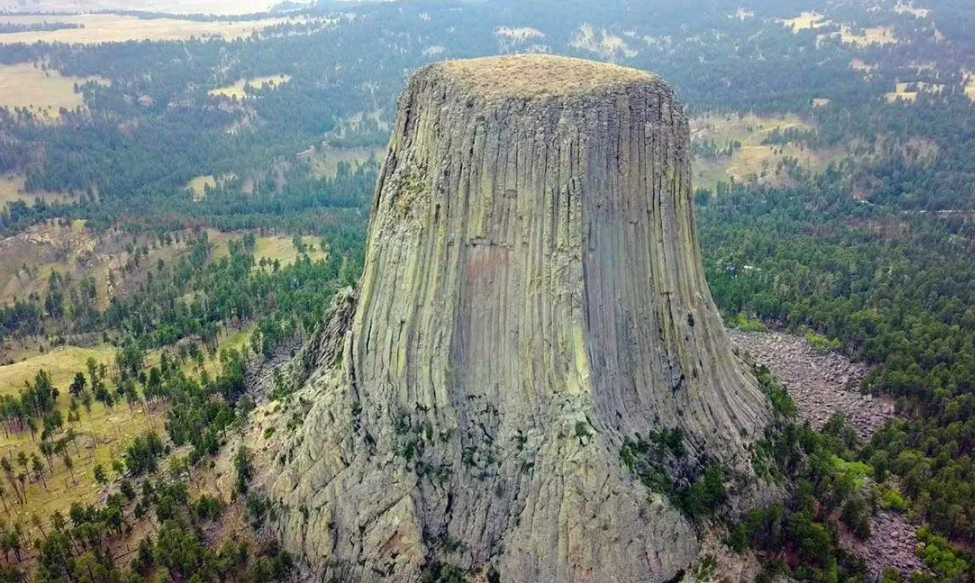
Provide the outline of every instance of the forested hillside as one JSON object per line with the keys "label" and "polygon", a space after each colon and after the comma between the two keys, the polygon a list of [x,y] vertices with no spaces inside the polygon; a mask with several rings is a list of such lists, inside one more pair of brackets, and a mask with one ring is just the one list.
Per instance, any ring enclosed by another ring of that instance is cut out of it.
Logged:
{"label": "forested hillside", "polygon": [[[926,573],[888,573],[886,581],[975,581],[975,465],[975,35],[975,5],[966,0],[692,0],[688,2],[507,0],[284,4],[267,13],[219,17],[132,12],[95,15],[0,15],[0,423],[2,579],[40,581],[269,580],[286,576],[301,559],[280,552],[262,524],[275,511],[248,484],[251,451],[223,447],[249,418],[255,398],[290,404],[277,365],[312,335],[337,291],[358,281],[371,200],[403,81],[417,66],[445,59],[515,52],[551,52],[655,71],[675,87],[691,118],[697,210],[708,282],[729,326],[783,328],[872,366],[860,390],[896,398],[898,417],[862,444],[838,417],[821,433],[802,426],[777,379],[758,371],[781,416],[754,461],[772,481],[792,485],[783,505],[751,514],[727,529],[726,546],[762,559],[766,581],[783,572],[800,581],[865,581],[864,565],[843,543],[845,536],[868,538],[871,513],[899,511],[919,527]],[[668,449],[647,438],[635,459],[651,469]],[[272,385],[271,396],[246,389]]]}

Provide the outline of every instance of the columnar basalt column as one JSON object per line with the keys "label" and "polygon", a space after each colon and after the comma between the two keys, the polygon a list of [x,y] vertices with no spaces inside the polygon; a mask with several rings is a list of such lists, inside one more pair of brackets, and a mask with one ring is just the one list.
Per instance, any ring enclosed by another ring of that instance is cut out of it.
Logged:
{"label": "columnar basalt column", "polygon": [[748,450],[769,418],[764,396],[735,359],[704,279],[691,200],[690,148],[687,120],[671,89],[652,74],[616,66],[551,56],[516,56],[448,62],[423,68],[412,77],[403,97],[373,206],[364,273],[356,297],[344,296],[324,334],[310,348],[315,366],[299,396],[310,406],[300,431],[283,437],[268,487],[285,510],[279,526],[287,544],[317,564],[358,581],[416,581],[424,569],[456,567],[479,572],[494,570],[507,582],[655,582],[668,580],[694,560],[698,546],[690,523],[661,496],[647,491],[620,463],[620,448],[626,438],[675,427],[683,431],[691,459],[749,473]]}

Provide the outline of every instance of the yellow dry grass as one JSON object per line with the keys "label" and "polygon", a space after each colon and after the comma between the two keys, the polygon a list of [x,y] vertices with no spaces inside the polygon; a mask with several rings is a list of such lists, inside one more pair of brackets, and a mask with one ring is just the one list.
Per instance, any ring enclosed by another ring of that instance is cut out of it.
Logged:
{"label": "yellow dry grass", "polygon": [[[256,242],[255,251],[255,259],[259,262],[262,258],[271,261],[278,261],[283,265],[292,264],[300,256],[295,248],[291,237],[283,236],[273,236],[271,237],[259,237]],[[307,253],[312,260],[324,259],[326,255],[320,248],[320,241],[313,237],[302,237],[303,244],[314,250]]]}
{"label": "yellow dry grass", "polygon": [[656,77],[649,73],[635,69],[581,59],[547,55],[524,54],[513,56],[489,57],[444,62],[434,65],[432,69],[461,84],[466,85],[470,92],[489,100],[510,97],[526,99],[541,99],[584,94],[609,88],[652,82]]}
{"label": "yellow dry grass", "polygon": [[[289,19],[279,18],[230,22],[203,22],[168,18],[142,19],[136,17],[107,14],[83,14],[77,15],[56,16],[56,21],[79,24],[85,28],[13,33],[0,35],[0,44],[47,42],[60,42],[72,44],[93,44],[139,40],[185,40],[191,38],[211,38],[232,39],[244,37],[269,26],[285,23]],[[0,17],[1,22],[22,23],[34,23],[55,20],[51,15],[10,15]]]}
{"label": "yellow dry grass", "polygon": [[[93,477],[94,466],[102,465],[108,476],[115,478],[111,467],[113,459],[121,459],[125,448],[133,438],[150,430],[162,433],[164,421],[162,411],[147,414],[139,405],[131,409],[124,403],[109,409],[99,403],[95,403],[90,414],[81,409],[79,422],[65,423],[65,429],[72,428],[76,436],[73,444],[68,445],[64,456],[52,458],[50,465],[45,463],[44,479],[37,479],[31,470],[26,471],[29,477],[25,484],[26,502],[18,502],[8,477],[0,474],[4,487],[8,521],[21,524],[29,533],[33,528],[31,518],[35,514],[47,525],[53,512],[58,511],[66,516],[72,503],[94,504],[103,493],[103,487],[96,483]],[[28,431],[23,433],[10,433],[0,441],[0,455],[15,460],[21,450],[27,455],[36,454],[43,460],[37,444]],[[14,475],[25,470],[14,460]],[[64,463],[64,457],[70,457],[72,464],[70,470]]]}
{"label": "yellow dry grass", "polygon": [[313,173],[321,177],[334,178],[337,174],[339,164],[343,162],[350,164],[353,170],[371,160],[381,160],[385,154],[386,146],[346,148],[338,148],[327,146],[322,146],[302,154],[303,158],[308,161]]}
{"label": "yellow dry grass", "polygon": [[48,203],[57,202],[68,202],[74,199],[65,194],[53,192],[42,191],[29,193],[24,190],[25,182],[26,178],[23,174],[11,173],[0,174],[0,209],[8,202],[24,201],[32,205],[36,199],[41,199]]}
{"label": "yellow dry grass", "polygon": [[637,56],[639,52],[631,48],[619,37],[603,29],[597,31],[590,24],[582,24],[571,43],[573,47],[594,53],[611,62],[621,55],[630,58]]}
{"label": "yellow dry grass", "polygon": [[865,62],[859,59],[853,59],[850,64],[850,68],[854,70],[863,72],[870,73],[877,69],[877,65],[872,65]]}
{"label": "yellow dry grass", "polygon": [[[0,107],[18,108],[27,108],[42,119],[48,121],[56,121],[59,117],[59,111],[62,107],[70,110],[83,105],[82,95],[74,90],[75,85],[86,82],[85,78],[62,76],[55,70],[43,71],[28,62],[12,65],[0,65]],[[11,35],[0,35],[0,43],[3,38]],[[93,78],[101,83],[105,80]]]}
{"label": "yellow dry grass", "polygon": [[500,27],[495,30],[495,35],[500,39],[513,44],[519,44],[534,39],[540,39],[545,37],[544,33],[535,28],[529,27]]}
{"label": "yellow dry grass", "polygon": [[898,41],[891,27],[881,26],[855,30],[851,27],[847,25],[842,25],[839,34],[842,42],[846,44],[851,44],[860,47],[865,47],[873,45],[881,45],[896,44]]}
{"label": "yellow dry grass", "polygon": [[[225,15],[264,13],[280,1],[276,0],[141,0],[137,3],[127,0],[0,0],[0,11],[17,11],[70,13],[130,10],[136,9],[145,11],[172,14],[186,14],[195,13]],[[310,0],[297,0],[297,4],[308,4]]]}
{"label": "yellow dry grass", "polygon": [[910,14],[918,18],[925,18],[930,14],[930,10],[923,8],[914,6],[913,2],[905,4],[902,0],[898,0],[898,4],[894,7],[894,11],[900,14]]}
{"label": "yellow dry grass", "polygon": [[207,193],[207,189],[214,189],[225,184],[236,177],[233,173],[217,176],[211,175],[197,176],[190,180],[186,185],[186,189],[192,192],[194,200],[199,201],[205,198]]}
{"label": "yellow dry grass", "polygon": [[[72,503],[92,504],[104,495],[104,488],[96,483],[93,476],[95,466],[102,465],[110,480],[118,478],[112,468],[112,461],[122,459],[124,451],[133,438],[152,430],[163,436],[166,410],[164,406],[152,409],[139,404],[130,408],[127,403],[118,403],[111,409],[95,401],[89,414],[80,406],[80,421],[65,422],[64,431],[71,428],[77,436],[66,452],[74,467],[68,469],[61,455],[53,458],[50,464],[45,463],[44,479],[37,478],[29,468],[26,472],[29,477],[26,483],[26,502],[19,501],[7,476],[0,472],[0,482],[3,486],[7,520],[22,524],[29,533],[33,529],[31,517],[36,514],[46,525],[53,511],[59,511],[66,515]],[[86,361],[89,356],[110,366],[116,350],[107,344],[91,348],[65,347],[11,365],[0,367],[0,394],[15,394],[22,388],[24,380],[33,379],[39,369],[47,370],[59,392],[58,406],[66,419],[70,401],[68,385],[76,372],[87,372]],[[0,435],[0,455],[12,461],[15,476],[24,470],[15,460],[22,450],[29,457],[33,452],[42,458],[36,439],[28,431],[16,432],[10,427]],[[221,333],[220,349],[245,350],[255,325],[249,325],[241,329]],[[209,375],[216,375],[221,367],[217,358],[208,358],[203,365]],[[184,366],[187,375],[196,377],[200,372],[195,363]],[[158,363],[160,353],[154,352],[147,355],[147,367]],[[160,467],[166,468],[166,460],[161,460]]]}
{"label": "yellow dry grass", "polygon": [[910,103],[916,101],[920,93],[929,93],[940,94],[944,89],[944,85],[921,82],[913,83],[902,83],[896,83],[895,92],[890,92],[886,94],[886,99],[888,103],[893,103],[900,101]]}
{"label": "yellow dry grass", "polygon": [[67,388],[77,372],[86,371],[87,358],[93,358],[100,363],[111,364],[115,350],[110,346],[104,345],[91,348],[82,348],[70,346],[56,348],[46,353],[28,358],[22,361],[0,367],[0,395],[6,394],[17,395],[27,381],[32,382],[41,369],[50,373],[53,383],[61,392],[60,400],[67,404]]}
{"label": "yellow dry grass", "polygon": [[785,19],[778,21],[795,33],[804,30],[815,29],[829,25],[831,21],[824,20],[824,16],[814,11],[807,11],[792,19]]}
{"label": "yellow dry grass", "polygon": [[[293,264],[300,255],[293,245],[293,237],[288,235],[271,235],[256,238],[254,253],[254,258],[258,264],[263,258],[272,261],[277,261],[283,266]],[[212,258],[217,259],[229,256],[229,240],[241,239],[243,235],[239,233],[226,233],[212,230],[207,233],[212,246]],[[306,236],[301,238],[306,247],[311,250],[307,252],[312,261],[323,259],[328,255],[320,248],[320,240],[313,237]]]}
{"label": "yellow dry grass", "polygon": [[282,85],[290,81],[291,76],[282,74],[280,75],[266,76],[239,80],[232,85],[210,90],[208,94],[216,96],[224,96],[230,98],[243,99],[250,96],[243,90],[247,84],[256,89],[262,89],[266,87],[274,87]]}
{"label": "yellow dry grass", "polygon": [[965,92],[971,100],[975,101],[975,72],[965,71]]}
{"label": "yellow dry grass", "polygon": [[208,188],[212,189],[217,187],[217,179],[212,175],[207,175],[203,176],[198,176],[190,180],[187,184],[186,189],[193,191],[195,199],[202,199],[205,195]]}
{"label": "yellow dry grass", "polygon": [[730,156],[720,156],[709,159],[694,159],[692,167],[695,188],[714,189],[718,183],[743,182],[755,178],[762,184],[783,185],[789,180],[784,173],[776,174],[776,165],[787,158],[796,158],[800,166],[811,171],[823,171],[830,162],[838,160],[843,154],[842,150],[812,150],[793,144],[783,146],[763,145],[763,141],[776,129],[783,131],[790,128],[808,130],[814,127],[795,115],[770,117],[760,117],[751,114],[745,115],[698,117],[690,120],[692,140],[702,142],[712,141],[722,147],[737,140],[743,146]]}

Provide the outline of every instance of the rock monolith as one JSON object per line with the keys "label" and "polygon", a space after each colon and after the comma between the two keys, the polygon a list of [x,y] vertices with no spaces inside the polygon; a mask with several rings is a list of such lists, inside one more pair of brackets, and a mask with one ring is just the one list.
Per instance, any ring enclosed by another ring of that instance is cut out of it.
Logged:
{"label": "rock monolith", "polygon": [[330,320],[296,362],[302,425],[278,441],[277,455],[264,480],[278,507],[278,527],[287,547],[339,580],[415,582],[427,573],[463,572],[506,583],[661,582],[673,579],[694,561],[698,550],[694,524],[663,495],[650,491],[620,460],[624,441],[664,430],[682,430],[689,463],[721,464],[727,477],[749,475],[749,450],[769,419],[765,396],[734,356],[704,278],[692,206],[688,120],[670,88],[653,74],[611,65],[551,56],[515,56],[447,62],[422,68],[412,76],[403,97],[374,200],[363,275],[358,290],[339,297]]}

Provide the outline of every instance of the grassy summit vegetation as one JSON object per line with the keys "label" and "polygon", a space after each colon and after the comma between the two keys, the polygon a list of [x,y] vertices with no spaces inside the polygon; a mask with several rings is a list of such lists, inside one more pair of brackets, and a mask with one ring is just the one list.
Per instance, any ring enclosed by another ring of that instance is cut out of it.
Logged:
{"label": "grassy summit vegetation", "polygon": [[[4,577],[30,570],[38,581],[70,581],[97,572],[136,582],[146,578],[263,580],[287,570],[285,554],[247,537],[250,552],[209,537],[222,519],[248,523],[269,513],[256,492],[220,499],[220,488],[194,489],[195,481],[236,484],[238,471],[208,474],[214,451],[250,405],[238,392],[240,370],[287,353],[316,325],[336,288],[356,280],[364,229],[377,173],[404,73],[430,61],[520,51],[542,51],[607,60],[658,74],[674,86],[695,124],[694,175],[704,253],[713,294],[729,320],[757,330],[766,325],[814,331],[816,343],[874,364],[863,390],[896,396],[901,416],[864,445],[851,441],[838,421],[821,434],[785,423],[766,442],[768,475],[793,485],[787,504],[748,516],[731,540],[758,550],[770,569],[804,581],[863,581],[862,568],[837,545],[844,528],[863,533],[864,517],[877,509],[900,509],[928,527],[920,534],[931,573],[914,575],[917,581],[972,581],[972,476],[973,329],[972,212],[975,207],[974,9],[968,0],[850,2],[758,0],[662,2],[503,0],[490,3],[385,3],[305,7],[291,19],[276,13],[233,18],[127,13],[0,18],[27,26],[46,19],[80,26],[38,27],[0,33],[0,288],[0,393],[14,397],[43,370],[50,374],[62,423],[40,441],[48,411],[36,417],[37,436],[20,427],[1,442],[11,473],[0,472],[10,515],[0,529]],[[695,467],[658,489],[676,500],[721,498]],[[677,458],[646,435],[631,462],[656,484],[653,468]],[[70,385],[83,372],[93,404],[90,416],[78,396],[78,418],[72,420]],[[88,355],[108,368],[100,401],[91,389]],[[75,432],[49,464],[38,445],[63,439]],[[544,87],[544,83],[529,70],[510,77],[519,87]],[[240,98],[241,80],[251,80],[254,98]],[[47,472],[36,477],[30,453],[37,453]],[[192,5],[222,11],[226,1]],[[259,88],[266,78],[288,80]]]}

